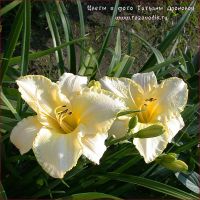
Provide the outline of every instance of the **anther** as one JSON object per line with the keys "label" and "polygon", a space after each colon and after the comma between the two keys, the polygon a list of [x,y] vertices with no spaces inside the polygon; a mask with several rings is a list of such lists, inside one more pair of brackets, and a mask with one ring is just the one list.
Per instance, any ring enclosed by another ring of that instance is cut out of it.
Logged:
{"label": "anther", "polygon": [[147,101],[151,102],[156,100],[158,99],[151,98],[144,100]]}
{"label": "anther", "polygon": [[67,108],[66,110],[58,112],[57,114],[60,115],[65,113],[69,110]]}

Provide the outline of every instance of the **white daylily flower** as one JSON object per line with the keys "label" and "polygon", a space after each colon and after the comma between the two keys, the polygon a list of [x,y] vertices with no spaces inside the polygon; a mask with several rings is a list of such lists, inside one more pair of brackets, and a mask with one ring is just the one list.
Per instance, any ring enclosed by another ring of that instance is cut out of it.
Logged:
{"label": "white daylily flower", "polygon": [[[132,79],[124,78],[114,78],[105,77],[100,80],[103,88],[108,90],[114,93],[123,98],[126,103],[127,107],[131,110],[145,110],[137,114],[139,121],[138,125],[135,127],[134,132],[136,132],[141,129],[149,126],[156,123],[162,123],[166,131],[161,135],[157,137],[141,139],[137,138],[134,139],[133,142],[139,152],[144,158],[147,163],[152,161],[163,152],[168,142],[171,142],[172,138],[184,127],[184,122],[180,114],[183,110],[186,104],[188,96],[188,91],[186,83],[181,79],[175,77],[166,79],[159,84],[157,82],[156,75],[152,72],[148,73],[138,73],[132,76]],[[109,135],[114,135],[119,138],[124,136],[127,132],[130,116],[124,117],[116,119],[109,131]]]}
{"label": "white daylily flower", "polygon": [[28,152],[32,148],[37,160],[44,170],[53,177],[58,178],[62,178],[66,172],[76,165],[79,158],[82,154],[95,163],[98,164],[100,159],[107,148],[104,143],[108,135],[107,132],[115,119],[117,112],[124,108],[124,103],[109,92],[93,87],[90,88],[86,87],[87,83],[87,77],[76,76],[66,72],[60,79],[59,83],[54,83],[44,76],[32,75],[24,76],[17,80],[17,83],[22,97],[37,114],[37,115],[26,118],[19,122],[16,127],[12,130],[10,138],[12,143],[19,149],[21,154]]}

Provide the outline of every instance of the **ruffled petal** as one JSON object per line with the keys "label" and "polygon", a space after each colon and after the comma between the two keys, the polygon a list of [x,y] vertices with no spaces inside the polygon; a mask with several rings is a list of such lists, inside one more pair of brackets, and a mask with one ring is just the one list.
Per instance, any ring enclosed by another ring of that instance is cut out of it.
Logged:
{"label": "ruffled petal", "polygon": [[40,130],[42,126],[37,119],[37,116],[31,116],[29,117],[24,119],[17,124],[12,131],[10,137],[11,142],[18,148],[21,154],[23,154],[27,152],[32,148],[33,142],[37,134]]}
{"label": "ruffled petal", "polygon": [[[152,162],[154,160],[163,152],[167,145],[168,141],[168,133],[166,130],[163,134],[157,137],[147,138],[134,138],[133,143],[138,151],[139,151],[140,155],[143,156],[146,163]],[[135,132],[152,125],[154,124],[146,124],[138,123],[137,127],[135,128]]]}
{"label": "ruffled petal", "polygon": [[19,87],[19,92],[21,93],[22,97],[29,105],[33,110],[39,114],[39,112],[42,112],[54,118],[55,118],[55,116],[54,109],[59,106],[69,104],[69,100],[63,95],[60,92],[58,85],[47,78],[43,76],[37,75],[29,75],[20,78],[16,81]]}
{"label": "ruffled petal", "polygon": [[127,106],[132,109],[136,108],[139,103],[140,105],[140,101],[143,97],[143,91],[141,87],[133,81],[132,80],[127,78],[123,78],[109,77],[106,76],[102,78],[101,77],[100,82],[101,84],[103,89],[107,90],[122,98],[123,98],[126,103]]}
{"label": "ruffled petal", "polygon": [[82,93],[83,94],[74,96],[72,102],[72,110],[74,118],[76,118],[79,124],[82,124],[89,129],[88,134],[95,134],[99,132],[102,133],[106,133],[111,126],[118,112],[125,109],[126,108],[123,101],[113,95],[109,92],[100,89],[90,88],[85,88],[82,92]]}
{"label": "ruffled petal", "polygon": [[85,76],[80,76],[69,73],[64,73],[60,78],[58,84],[60,88],[62,93],[69,98],[74,94],[72,93],[80,92],[83,88],[87,86],[88,80],[89,79]]}
{"label": "ruffled petal", "polygon": [[166,122],[166,126],[168,129],[169,136],[168,138],[168,142],[171,142],[172,140],[179,131],[180,130],[184,127],[184,123],[183,119],[179,113],[177,116],[172,118],[168,121]]}
{"label": "ruffled petal", "polygon": [[98,133],[95,135],[87,135],[81,139],[83,147],[83,155],[87,157],[88,159],[97,164],[99,164],[99,162],[101,158],[106,150],[105,141],[107,139],[108,135],[107,133]]}
{"label": "ruffled petal", "polygon": [[145,94],[146,93],[147,93],[151,91],[152,89],[157,87],[158,86],[157,83],[157,79],[154,73],[155,72],[151,72],[147,73],[139,73],[135,74],[132,76],[132,80],[133,80],[143,88]]}
{"label": "ruffled petal", "polygon": [[55,178],[63,178],[64,174],[71,169],[76,165],[78,160],[82,153],[82,147],[80,142],[81,132],[78,128],[74,131],[68,134],[63,134],[62,132],[58,132],[58,130],[43,128],[42,128],[35,139],[34,143],[33,144],[33,150],[38,162],[47,173],[51,176]]}
{"label": "ruffled petal", "polygon": [[155,103],[154,110],[157,110],[157,115],[168,116],[178,113],[182,112],[187,102],[188,97],[188,93],[187,84],[181,79],[175,77],[164,80],[161,84],[160,84],[158,88],[155,89],[152,93],[152,97],[154,97],[157,99]]}

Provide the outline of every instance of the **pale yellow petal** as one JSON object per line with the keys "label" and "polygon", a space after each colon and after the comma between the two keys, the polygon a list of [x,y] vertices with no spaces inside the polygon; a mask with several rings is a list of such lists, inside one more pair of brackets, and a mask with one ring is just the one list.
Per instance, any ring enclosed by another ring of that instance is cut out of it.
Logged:
{"label": "pale yellow petal", "polygon": [[106,150],[105,141],[107,139],[108,135],[107,133],[99,133],[95,134],[89,135],[88,134],[84,137],[81,140],[83,147],[83,155],[87,157],[88,159],[97,164],[99,164],[99,162],[101,158]]}
{"label": "pale yellow petal", "polygon": [[177,116],[172,118],[168,121],[166,123],[166,127],[167,125],[169,135],[168,140],[168,142],[171,142],[174,137],[178,132],[180,130],[184,127],[184,123],[183,119],[179,113]]}
{"label": "pale yellow petal", "polygon": [[82,93],[81,95],[77,95],[73,97],[72,104],[72,109],[73,115],[77,120],[79,124],[83,124],[85,126],[90,130],[88,134],[95,134],[98,132],[102,132],[106,133],[111,126],[118,112],[126,108],[123,101],[122,101],[118,98],[110,93],[100,89],[90,88],[85,88]]}
{"label": "pale yellow petal", "polygon": [[40,130],[42,126],[37,119],[37,116],[31,116],[29,117],[24,119],[17,124],[12,131],[10,137],[11,142],[18,148],[21,154],[23,154],[27,152],[32,148],[33,142],[37,134]]}
{"label": "pale yellow petal", "polygon": [[81,131],[82,130],[77,129],[73,132],[68,134],[63,134],[62,132],[58,132],[58,130],[43,128],[42,128],[35,139],[34,143],[33,144],[33,150],[37,160],[44,170],[51,176],[55,178],[63,178],[66,172],[73,168],[77,163],[78,160],[82,153],[82,148],[80,143]]}
{"label": "pale yellow petal", "polygon": [[153,109],[157,112],[157,116],[160,115],[164,117],[168,117],[172,114],[174,114],[182,112],[187,102],[188,97],[188,93],[187,84],[181,79],[175,77],[164,80],[159,86],[159,87],[152,92],[152,97],[156,98],[155,104]]}
{"label": "pale yellow petal", "polygon": [[60,88],[62,93],[69,98],[74,94],[72,93],[80,92],[83,88],[87,86],[88,80],[89,79],[85,76],[81,76],[75,75],[71,73],[64,73],[60,78],[58,84]]}
{"label": "pale yellow petal", "polygon": [[149,72],[147,73],[138,73],[133,75],[131,79],[133,80],[142,87],[145,93],[151,92],[150,91],[158,86],[157,83],[157,79],[154,73],[155,72]]}
{"label": "pale yellow petal", "polygon": [[130,119],[130,117],[119,117],[121,118],[117,118],[112,125],[108,132],[109,136],[112,136],[117,139],[123,137],[127,134],[129,121]]}
{"label": "pale yellow petal", "polygon": [[54,109],[59,106],[68,104],[70,102],[69,101],[65,96],[61,94],[59,88],[57,84],[52,82],[47,78],[43,76],[37,75],[29,75],[20,78],[16,81],[19,87],[19,90],[22,96],[22,97],[29,105],[34,111],[38,113],[39,111],[51,116],[55,119],[55,116]]}
{"label": "pale yellow petal", "polygon": [[100,82],[101,84],[103,89],[107,90],[122,98],[123,98],[126,103],[126,104],[130,109],[134,109],[140,101],[143,95],[143,91],[141,87],[133,81],[132,80],[127,78],[123,78],[109,77],[106,76],[102,78],[101,77]]}
{"label": "pale yellow petal", "polygon": [[37,114],[38,113],[37,117],[39,122],[44,126],[50,128],[56,129],[60,129],[60,126],[56,118],[52,117],[53,116],[48,115],[44,112],[43,112],[42,108],[41,111],[39,108],[38,110]]}
{"label": "pale yellow petal", "polygon": [[[144,159],[146,163],[152,162],[154,160],[163,152],[167,145],[168,141],[168,134],[166,130],[163,134],[157,137],[141,139],[139,138],[134,138],[133,143],[138,151],[139,151],[140,155],[143,156]],[[146,124],[138,123],[137,127],[135,128],[135,132],[139,131],[140,130],[149,126],[154,125],[152,124]]]}

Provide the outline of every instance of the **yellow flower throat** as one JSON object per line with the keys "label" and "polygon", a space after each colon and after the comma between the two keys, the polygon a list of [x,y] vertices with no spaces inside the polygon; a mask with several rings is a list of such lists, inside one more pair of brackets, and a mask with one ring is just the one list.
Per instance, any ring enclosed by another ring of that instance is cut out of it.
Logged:
{"label": "yellow flower throat", "polygon": [[71,132],[76,128],[76,124],[74,119],[72,111],[68,108],[67,107],[66,105],[62,105],[64,106],[60,106],[55,109],[55,113],[57,121],[59,125],[64,131],[66,134]]}
{"label": "yellow flower throat", "polygon": [[153,122],[156,117],[157,110],[156,112],[157,99],[152,97],[147,99],[146,99],[142,101],[143,103],[139,106],[141,111],[142,109],[143,111],[139,113],[138,114],[138,118],[141,123],[146,123]]}

